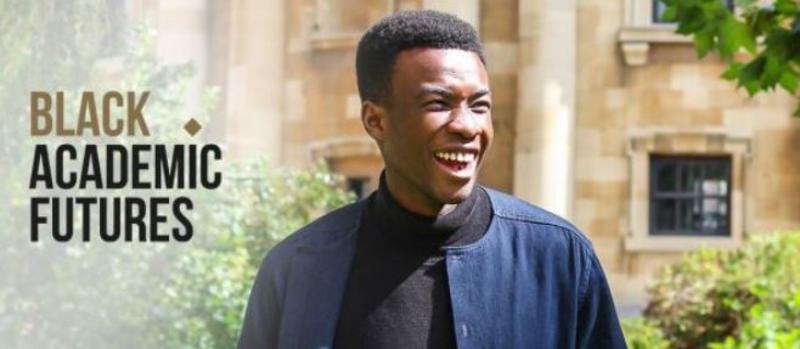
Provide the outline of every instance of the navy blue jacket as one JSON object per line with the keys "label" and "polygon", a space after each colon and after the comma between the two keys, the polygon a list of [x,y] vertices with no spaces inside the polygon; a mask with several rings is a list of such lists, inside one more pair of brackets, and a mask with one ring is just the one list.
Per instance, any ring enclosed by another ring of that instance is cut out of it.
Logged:
{"label": "navy blue jacket", "polygon": [[[588,239],[569,223],[546,211],[505,194],[487,189],[492,205],[493,214],[486,236],[471,245],[446,248],[446,260],[456,340],[459,348],[626,348],[604,273]],[[259,271],[250,296],[239,343],[239,349],[274,348],[331,348],[348,275],[354,258],[357,231],[366,199],[329,213],[291,235],[268,253]]]}

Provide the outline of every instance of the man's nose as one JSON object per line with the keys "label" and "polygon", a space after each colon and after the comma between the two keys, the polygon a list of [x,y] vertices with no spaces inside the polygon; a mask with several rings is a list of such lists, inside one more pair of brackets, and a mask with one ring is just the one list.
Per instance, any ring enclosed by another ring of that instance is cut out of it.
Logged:
{"label": "man's nose", "polygon": [[453,109],[451,120],[447,126],[448,132],[456,134],[466,139],[473,139],[481,132],[481,120],[482,116],[475,115],[468,107],[464,106]]}

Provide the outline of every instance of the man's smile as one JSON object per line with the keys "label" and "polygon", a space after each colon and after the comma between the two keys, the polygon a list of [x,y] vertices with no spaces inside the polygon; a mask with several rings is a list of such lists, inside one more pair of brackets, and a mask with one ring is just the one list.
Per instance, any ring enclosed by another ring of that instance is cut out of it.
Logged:
{"label": "man's smile", "polygon": [[434,158],[439,168],[443,170],[448,175],[460,179],[467,180],[473,177],[476,171],[479,158],[479,152],[475,149],[454,149],[438,151],[434,152]]}

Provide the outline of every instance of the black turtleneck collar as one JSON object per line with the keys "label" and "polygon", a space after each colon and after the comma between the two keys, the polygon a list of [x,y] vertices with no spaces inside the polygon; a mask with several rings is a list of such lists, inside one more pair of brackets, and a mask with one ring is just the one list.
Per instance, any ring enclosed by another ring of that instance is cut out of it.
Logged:
{"label": "black turtleneck collar", "polygon": [[466,245],[477,241],[486,233],[491,217],[491,204],[487,193],[477,185],[467,199],[446,215],[435,217],[426,217],[411,212],[400,206],[390,193],[382,174],[379,189],[371,195],[360,227],[355,255],[337,326],[334,348],[456,348],[455,335],[443,247]]}
{"label": "black turtleneck collar", "polygon": [[379,227],[375,230],[384,234],[392,240],[414,247],[427,247],[437,249],[448,246],[456,246],[465,245],[479,240],[485,232],[491,218],[491,208],[488,194],[480,187],[476,185],[466,200],[459,204],[449,213],[435,217],[428,217],[411,212],[400,205],[392,196],[387,185],[384,172],[381,176],[379,186],[370,204],[369,211],[370,220]]}

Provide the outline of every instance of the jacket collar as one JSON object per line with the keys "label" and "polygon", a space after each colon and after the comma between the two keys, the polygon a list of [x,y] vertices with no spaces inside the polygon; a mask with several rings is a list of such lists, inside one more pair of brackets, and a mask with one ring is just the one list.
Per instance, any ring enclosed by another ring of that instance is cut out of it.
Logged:
{"label": "jacket collar", "polygon": [[[360,226],[362,216],[366,208],[367,199],[363,199],[322,219],[318,227],[322,230],[323,239],[308,239],[297,246],[297,254],[292,262],[288,286],[292,301],[287,304],[284,311],[293,312],[292,316],[283,318],[290,323],[282,324],[284,338],[290,338],[297,342],[290,347],[313,348],[330,348],[334,340],[336,327],[349,273],[355,256],[357,232]],[[492,216],[494,217],[498,209],[507,204],[504,194],[485,188],[492,204]]]}
{"label": "jacket collar", "polygon": [[[326,216],[316,223],[318,230],[324,231],[324,238],[320,239],[308,239],[298,243],[298,251],[310,254],[323,253],[327,250],[333,250],[341,253],[340,248],[348,248],[342,245],[352,244],[354,246],[356,238],[356,234],[361,224],[361,218],[366,209],[368,202],[368,198],[364,198],[350,205],[337,210]],[[509,201],[517,201],[519,200],[503,193],[486,187],[482,187],[488,194],[491,204],[492,216],[499,214],[503,216],[509,215],[513,217],[518,216],[514,209],[515,205]],[[355,252],[354,248],[351,252]]]}

